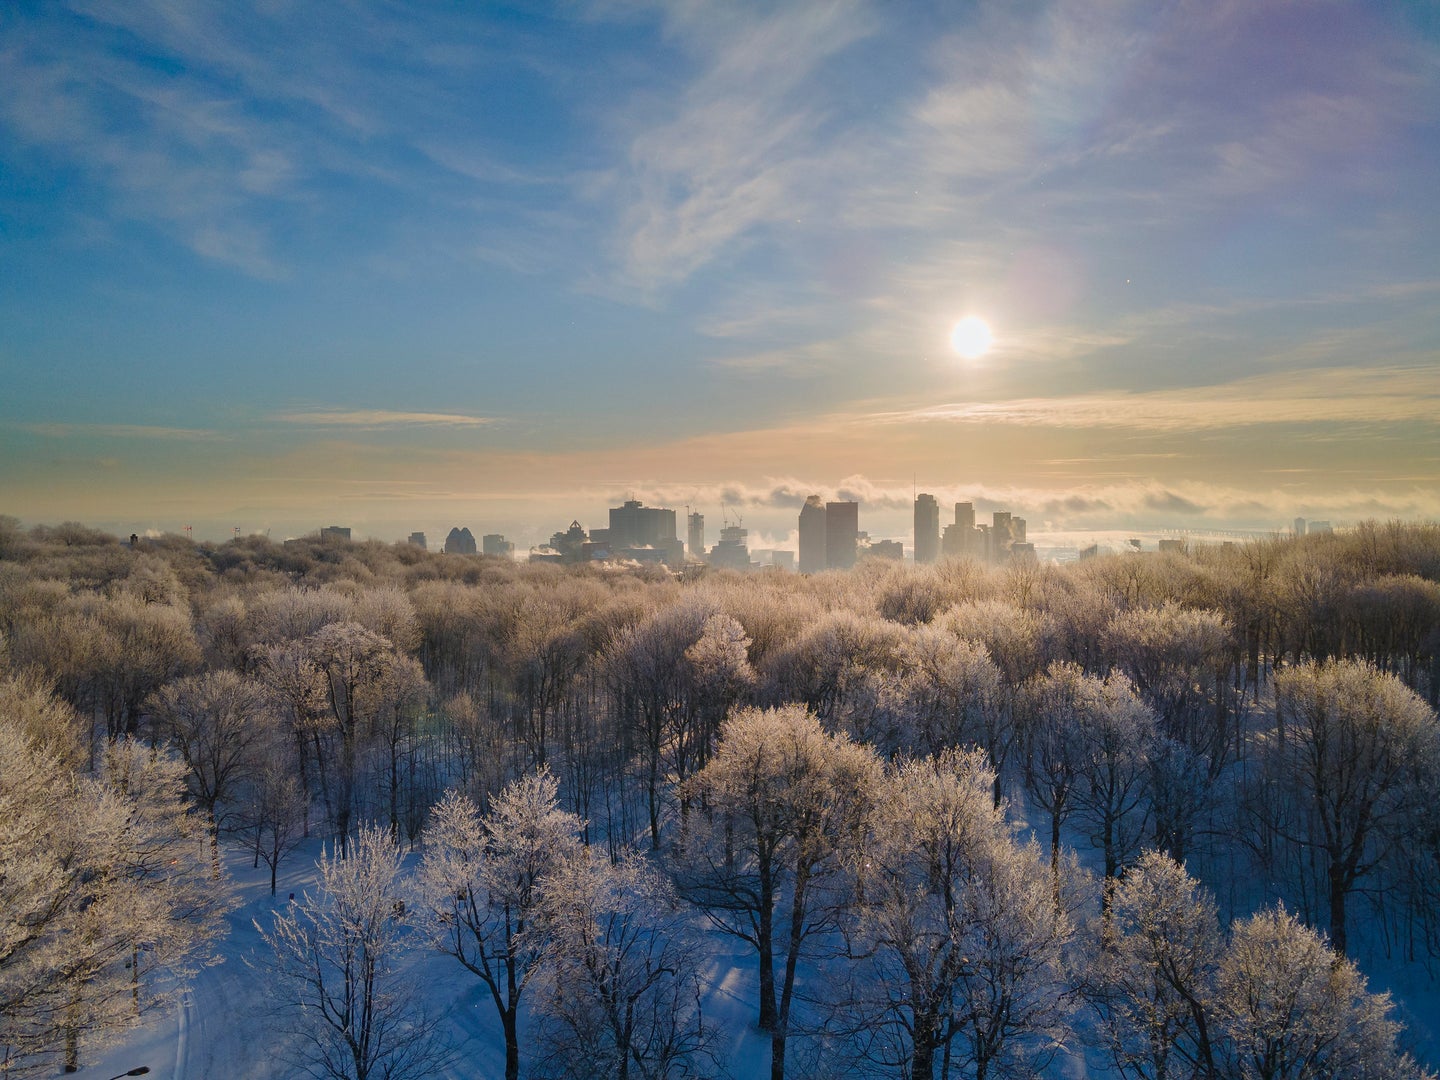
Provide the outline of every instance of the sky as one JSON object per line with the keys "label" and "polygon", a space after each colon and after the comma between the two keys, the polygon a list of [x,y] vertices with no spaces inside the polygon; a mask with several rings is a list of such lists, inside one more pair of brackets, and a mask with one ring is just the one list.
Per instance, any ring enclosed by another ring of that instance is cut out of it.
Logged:
{"label": "sky", "polygon": [[[387,542],[423,529],[436,547],[452,525],[508,535],[522,550],[578,519],[589,528],[623,497],[705,513],[712,542],[723,518],[745,524],[753,547],[789,546],[805,495],[859,499],[861,529],[908,540],[914,491],[1026,516],[1032,534],[1078,537],[1107,530],[1279,530],[1295,518],[1436,520],[1440,510],[1440,9],[1431,3],[1292,0],[718,3],[613,1],[533,4],[173,0],[13,1],[0,6],[0,510],[31,524],[75,519],[119,532],[300,535],[332,522]],[[965,316],[986,320],[994,345],[973,360],[951,348],[951,328]]]}

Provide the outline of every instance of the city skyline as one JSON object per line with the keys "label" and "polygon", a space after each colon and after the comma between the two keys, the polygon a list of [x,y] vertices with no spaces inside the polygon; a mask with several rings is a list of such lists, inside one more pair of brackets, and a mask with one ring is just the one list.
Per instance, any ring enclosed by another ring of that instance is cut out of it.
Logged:
{"label": "city skyline", "polygon": [[746,6],[578,4],[550,11],[420,11],[146,3],[8,4],[0,23],[0,511],[32,524],[77,519],[122,535],[193,528],[198,539],[268,531],[278,539],[342,521],[358,536],[397,540],[424,530],[434,548],[456,523],[530,547],[574,517],[591,527],[623,499],[743,520],[753,549],[788,545],[804,498],[861,503],[872,536],[911,536],[914,494],[1025,514],[1031,538],[1192,528],[1281,530],[1293,519],[1440,518],[1440,223],[1432,204],[1440,163],[1440,25],[1423,5],[1322,3],[900,6],[851,2]]}

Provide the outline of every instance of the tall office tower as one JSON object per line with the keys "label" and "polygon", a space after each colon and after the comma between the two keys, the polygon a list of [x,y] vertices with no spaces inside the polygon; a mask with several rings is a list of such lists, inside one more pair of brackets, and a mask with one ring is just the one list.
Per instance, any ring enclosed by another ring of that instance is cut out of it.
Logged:
{"label": "tall office tower", "polygon": [[798,567],[800,573],[814,573],[826,569],[826,509],[819,496],[813,495],[808,497],[800,512],[798,526],[799,540]]}
{"label": "tall office tower", "polygon": [[976,524],[974,507],[972,502],[956,502],[954,512],[954,524],[963,530],[973,530]]}
{"label": "tall office tower", "polygon": [[1307,525],[1306,520],[1302,517],[1296,517],[1293,523],[1293,531],[1295,536],[1303,536],[1307,534]]}
{"label": "tall office tower", "polygon": [[693,558],[703,561],[706,557],[705,540],[704,515],[698,512],[688,514],[687,521],[687,546],[688,554]]}
{"label": "tall office tower", "polygon": [[427,542],[425,533],[421,531],[411,532],[408,539],[408,543],[419,547],[423,549],[427,549]]}
{"label": "tall office tower", "polygon": [[921,493],[916,498],[914,504],[914,527],[913,550],[914,560],[916,564],[933,563],[938,558],[940,542],[939,509],[938,502],[932,494]]}
{"label": "tall office tower", "polygon": [[826,567],[834,569],[851,569],[856,563],[858,552],[858,503],[852,501],[828,502],[825,507],[825,553]]}
{"label": "tall office tower", "polygon": [[1023,544],[1027,543],[1027,526],[1026,519],[1018,517],[1013,517],[1011,525],[1012,544]]}
{"label": "tall office tower", "polygon": [[442,550],[447,554],[475,554],[477,550],[475,540],[468,527],[453,527],[447,537]]}
{"label": "tall office tower", "polygon": [[609,542],[616,548],[624,547],[659,546],[666,541],[677,540],[675,511],[671,509],[645,507],[638,500],[627,500],[621,507],[609,509]]}
{"label": "tall office tower", "polygon": [[663,552],[663,561],[670,565],[683,564],[684,549],[676,534],[676,515],[673,509],[644,507],[638,500],[627,500],[621,507],[609,509],[609,528],[605,537],[613,553],[628,549],[650,548]]}

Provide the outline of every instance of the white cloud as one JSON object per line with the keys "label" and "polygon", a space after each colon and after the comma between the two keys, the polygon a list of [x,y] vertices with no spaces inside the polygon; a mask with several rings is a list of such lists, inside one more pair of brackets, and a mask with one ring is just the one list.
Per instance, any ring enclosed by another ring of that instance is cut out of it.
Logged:
{"label": "white cloud", "polygon": [[194,441],[222,439],[228,437],[212,430],[146,425],[76,423],[55,422],[51,423],[19,423],[12,426],[20,430],[46,437],[62,439],[71,439],[87,437],[133,439]]}
{"label": "white cloud", "polygon": [[802,91],[820,66],[869,32],[874,22],[862,3],[841,0],[826,4],[783,7],[764,16],[738,13],[723,5],[687,5],[668,9],[667,29],[682,47],[699,57],[701,70],[666,118],[639,131],[629,143],[628,161],[609,179],[619,194],[621,259],[632,282],[645,290],[684,279],[759,225],[804,216],[812,204],[813,173],[826,111]]}
{"label": "white cloud", "polygon": [[988,402],[948,403],[875,413],[858,418],[876,425],[931,423],[993,424],[1056,428],[1112,428],[1164,432],[1197,432],[1253,425],[1436,422],[1440,414],[1440,359],[1436,365],[1382,368],[1338,368],[1265,374],[1216,386],[1128,393],[1085,394],[1058,398],[1030,398]]}
{"label": "white cloud", "polygon": [[496,418],[449,413],[366,409],[316,409],[291,411],[279,414],[275,419],[281,422],[302,425],[367,428],[422,426],[482,427],[496,423]]}

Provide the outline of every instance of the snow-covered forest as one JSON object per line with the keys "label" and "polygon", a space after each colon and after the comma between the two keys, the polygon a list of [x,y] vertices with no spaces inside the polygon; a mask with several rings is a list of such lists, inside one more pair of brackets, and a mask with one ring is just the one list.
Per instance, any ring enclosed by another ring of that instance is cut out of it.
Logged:
{"label": "snow-covered forest", "polygon": [[[584,1077],[1422,1077],[1437,1063],[1440,958],[1440,526],[1371,523],[1338,533],[1093,559],[1073,566],[873,563],[820,575],[533,566],[396,545],[244,538],[216,546],[169,536],[128,544],[74,524],[27,529],[0,517],[0,1077],[47,1075],[89,1064],[129,1028],[165,1015],[215,960],[265,992],[263,1075]],[[236,871],[255,875],[242,921]]]}

